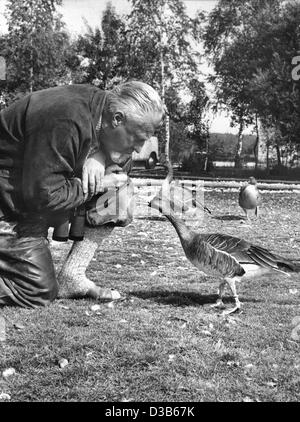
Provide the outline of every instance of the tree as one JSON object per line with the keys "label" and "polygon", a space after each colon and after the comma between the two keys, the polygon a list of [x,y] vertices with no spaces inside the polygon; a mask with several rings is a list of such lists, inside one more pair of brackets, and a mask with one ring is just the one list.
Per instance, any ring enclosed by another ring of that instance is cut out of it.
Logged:
{"label": "tree", "polygon": [[254,122],[255,118],[255,111],[251,102],[251,96],[249,88],[249,84],[256,70],[255,51],[255,46],[252,42],[251,35],[251,23],[254,16],[263,5],[269,2],[262,0],[243,1],[237,0],[231,1],[225,0],[221,0],[211,13],[208,20],[208,24],[204,34],[204,39],[206,51],[210,54],[215,73],[209,80],[216,85],[216,105],[215,110],[225,107],[231,110],[232,126],[239,125],[238,140],[235,153],[235,167],[241,167],[241,159],[243,136],[243,132],[245,127]]}
{"label": "tree", "polygon": [[69,45],[69,39],[62,22],[61,17],[56,11],[56,7],[61,4],[61,0],[7,0],[7,6],[6,15],[8,23],[8,33],[5,38],[4,54],[7,60],[8,90],[31,91],[55,85],[58,79],[62,76],[65,71],[65,63],[64,58],[65,52]]}
{"label": "tree", "polygon": [[183,118],[189,129],[188,134],[189,138],[193,140],[199,152],[205,151],[206,155],[206,159],[208,158],[209,148],[209,138],[208,123],[205,119],[205,114],[208,103],[208,97],[206,93],[205,86],[203,82],[201,82],[194,78],[190,80],[188,86],[192,96],[191,100],[188,104]]}
{"label": "tree", "polygon": [[232,125],[239,124],[239,139],[235,156],[236,165],[240,165],[240,156],[242,149],[242,133],[245,126],[254,123],[259,141],[258,120],[265,126],[274,126],[275,144],[279,164],[281,164],[281,154],[282,146],[295,143],[299,137],[299,89],[291,80],[291,65],[292,57],[296,55],[300,47],[299,43],[300,39],[299,34],[300,5],[296,3],[277,0],[250,0],[246,1],[236,0],[220,0],[218,4],[209,17],[204,37],[206,51],[210,54],[216,75],[210,78],[216,87],[216,101],[218,106],[225,106],[229,108],[232,114]]}
{"label": "tree", "polygon": [[125,25],[123,19],[119,17],[111,3],[108,3],[105,10],[104,10],[100,26],[93,29],[86,22],[87,31],[84,35],[80,35],[74,44],[74,52],[77,57],[70,66],[75,72],[81,67],[85,71],[77,73],[76,82],[80,82],[93,83],[104,89],[112,85],[113,83],[123,79],[124,69],[124,58],[126,46],[125,33],[124,35]]}
{"label": "tree", "polygon": [[[87,33],[78,37],[73,46],[73,51],[68,60],[68,65],[72,71],[72,78],[74,82],[84,82],[93,83],[104,89],[108,88],[121,81],[136,79],[142,80],[160,91],[165,101],[171,120],[171,128],[172,134],[177,133],[176,125],[182,120],[187,121],[185,116],[189,108],[183,100],[181,94],[184,88],[193,99],[198,95],[205,95],[204,90],[191,89],[189,82],[198,72],[198,61],[199,55],[192,46],[192,41],[199,39],[199,19],[193,20],[186,15],[183,2],[179,0],[154,0],[150,2],[143,0],[132,0],[132,12],[124,19],[117,15],[114,7],[109,3],[104,11],[100,26],[94,29],[87,25]],[[190,144],[187,139],[188,131],[185,130],[180,142]],[[174,145],[172,156],[176,155],[180,148]],[[200,113],[195,116],[198,125]],[[160,10],[164,10],[164,16],[160,15]]]}
{"label": "tree", "polygon": [[103,78],[105,84],[107,80],[111,80],[118,77],[123,79],[125,72],[124,68],[127,49],[127,42],[125,34],[125,20],[118,16],[114,8],[111,3],[108,3],[106,8],[103,14],[102,21],[103,40],[102,53],[104,61]]}
{"label": "tree", "polygon": [[300,52],[300,32],[299,28],[300,14],[300,4],[292,2],[283,4],[275,15],[274,10],[264,11],[257,17],[256,30],[253,38],[255,43],[261,46],[258,58],[258,68],[251,85],[253,100],[263,126],[273,128],[273,144],[276,150],[278,166],[282,164],[282,154],[289,150],[291,154],[300,143],[300,87],[292,78],[292,58]]}
{"label": "tree", "polygon": [[128,42],[128,50],[126,63],[127,77],[144,80],[160,91],[164,102],[166,103],[169,114],[166,119],[165,134],[165,149],[168,156],[169,131],[168,117],[172,118],[172,104],[167,101],[173,97],[168,94],[173,90],[179,90],[186,87],[186,81],[192,78],[197,71],[199,55],[192,47],[192,40],[198,37],[197,27],[200,19],[193,20],[187,16],[183,0],[154,0],[150,2],[146,0],[131,0],[132,10],[128,17],[126,35]]}

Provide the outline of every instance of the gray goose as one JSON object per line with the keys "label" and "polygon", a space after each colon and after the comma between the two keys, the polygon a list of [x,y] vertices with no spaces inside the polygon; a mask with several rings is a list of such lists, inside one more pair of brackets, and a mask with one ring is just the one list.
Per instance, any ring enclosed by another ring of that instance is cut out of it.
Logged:
{"label": "gray goose", "polygon": [[238,311],[241,306],[236,289],[236,282],[242,280],[256,277],[266,273],[277,272],[284,274],[288,276],[292,273],[300,272],[300,265],[278,255],[272,253],[266,249],[248,242],[240,238],[222,234],[203,234],[190,229],[181,218],[177,217],[173,210],[176,205],[170,198],[163,195],[166,190],[166,185],[169,184],[171,178],[169,174],[163,183],[164,187],[148,204],[150,207],[160,211],[171,223],[174,227],[179,237],[186,256],[192,264],[202,271],[211,274],[213,274],[221,278],[218,291],[219,297],[214,307],[224,307],[223,298],[226,285],[228,285],[232,293],[235,303],[234,308],[224,311],[223,314],[229,314]]}
{"label": "gray goose", "polygon": [[254,177],[250,177],[249,179],[249,183],[246,185],[241,187],[239,194],[239,204],[242,209],[243,209],[246,216],[247,220],[249,220],[248,212],[251,210],[255,210],[255,215],[257,218],[258,214],[258,207],[260,196],[257,186],[257,182],[255,178]]}

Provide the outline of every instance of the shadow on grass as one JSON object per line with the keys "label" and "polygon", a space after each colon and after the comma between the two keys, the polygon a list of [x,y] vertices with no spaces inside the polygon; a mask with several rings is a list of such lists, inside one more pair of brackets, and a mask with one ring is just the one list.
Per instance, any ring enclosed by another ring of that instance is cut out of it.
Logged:
{"label": "shadow on grass", "polygon": [[134,219],[141,220],[158,221],[167,221],[165,217],[163,216],[135,216]]}
{"label": "shadow on grass", "polygon": [[[145,300],[149,299],[158,303],[169,305],[180,306],[190,306],[197,305],[202,306],[212,304],[214,304],[218,298],[218,295],[214,294],[202,294],[195,292],[176,291],[172,292],[167,292],[156,290],[149,291],[141,290],[128,292],[130,296],[134,296]],[[253,303],[259,303],[263,301],[252,298],[250,299],[244,298],[240,298],[241,302],[244,303],[250,302]],[[223,303],[228,304],[233,303],[233,298],[229,296],[223,297]]]}
{"label": "shadow on grass", "polygon": [[129,293],[132,296],[138,297],[142,299],[150,299],[154,301],[159,303],[177,306],[186,306],[193,305],[197,304],[202,306],[206,304],[210,304],[215,303],[217,299],[217,295],[213,294],[203,295],[193,292],[183,292],[181,291],[167,292],[156,290],[158,291],[150,291],[141,290],[137,291],[133,291]]}
{"label": "shadow on grass", "polygon": [[233,215],[222,215],[220,216],[213,216],[212,218],[216,220],[227,221],[242,221],[245,219],[241,216]]}

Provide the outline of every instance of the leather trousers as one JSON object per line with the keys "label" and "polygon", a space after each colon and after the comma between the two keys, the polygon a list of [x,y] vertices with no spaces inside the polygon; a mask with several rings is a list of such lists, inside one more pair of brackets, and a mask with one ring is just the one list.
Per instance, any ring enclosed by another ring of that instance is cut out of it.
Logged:
{"label": "leather trousers", "polygon": [[22,223],[18,223],[1,219],[0,222],[0,306],[8,305],[12,305],[30,308],[34,308],[40,306],[45,306],[55,299],[58,293],[58,284],[56,279],[55,272],[47,238],[47,228],[43,221]]}

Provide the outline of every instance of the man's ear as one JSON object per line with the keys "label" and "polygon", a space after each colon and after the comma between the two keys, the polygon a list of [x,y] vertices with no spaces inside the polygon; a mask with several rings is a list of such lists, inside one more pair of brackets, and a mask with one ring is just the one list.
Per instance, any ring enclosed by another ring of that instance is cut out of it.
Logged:
{"label": "man's ear", "polygon": [[125,117],[123,113],[121,112],[117,112],[115,113],[114,114],[112,120],[112,124],[114,128],[120,126],[122,124],[124,124]]}

